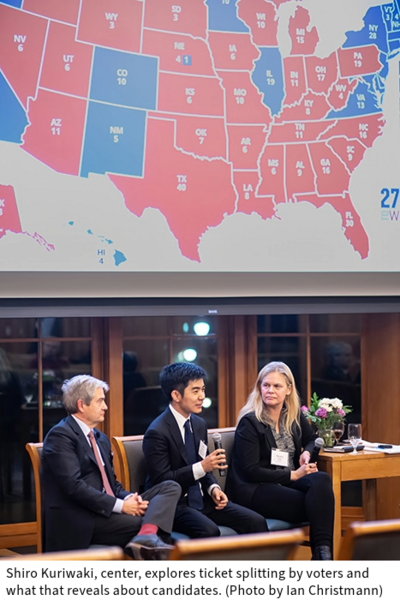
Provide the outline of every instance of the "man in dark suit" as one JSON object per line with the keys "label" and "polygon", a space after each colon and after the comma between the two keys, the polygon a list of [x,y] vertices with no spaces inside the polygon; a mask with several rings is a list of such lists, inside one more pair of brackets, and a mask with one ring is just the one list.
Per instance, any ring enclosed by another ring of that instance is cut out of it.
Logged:
{"label": "man in dark suit", "polygon": [[207,374],[201,367],[188,363],[177,363],[165,366],[160,375],[161,386],[170,402],[169,406],[148,428],[144,437],[143,446],[148,475],[146,483],[146,488],[171,479],[179,483],[182,489],[182,495],[177,506],[173,529],[186,534],[193,538],[220,536],[218,525],[229,526],[239,533],[266,532],[267,528],[265,519],[251,510],[229,502],[227,497],[218,484],[212,472],[215,468],[226,469],[225,451],[220,449],[208,454],[206,421],[197,415],[201,413],[205,394],[204,380]]}
{"label": "man in dark suit", "polygon": [[110,439],[95,427],[103,421],[107,407],[105,395],[109,388],[106,383],[88,375],[79,375],[63,383],[63,400],[68,416],[50,430],[43,442],[41,480],[43,493],[44,541],[45,551],[55,551],[86,548],[93,544],[119,545],[136,559],[166,559],[173,547],[164,542],[171,532],[176,505],[181,493],[180,485],[172,481],[166,481],[160,486],[155,486],[141,495],[126,491],[117,480],[114,472]]}

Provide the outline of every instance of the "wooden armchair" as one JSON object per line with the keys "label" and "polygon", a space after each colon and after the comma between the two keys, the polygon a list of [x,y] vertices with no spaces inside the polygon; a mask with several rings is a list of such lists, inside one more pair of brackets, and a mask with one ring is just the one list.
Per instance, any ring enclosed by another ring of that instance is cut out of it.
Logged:
{"label": "wooden armchair", "polygon": [[217,538],[207,538],[192,540],[181,540],[177,542],[170,556],[170,560],[269,560],[293,560],[296,547],[304,541],[304,533],[302,529],[294,529],[289,531],[274,532]]}
{"label": "wooden armchair", "polygon": [[53,561],[75,561],[122,560],[128,560],[122,548],[116,546],[111,548],[111,547],[95,548],[80,550],[53,552],[44,554],[38,554],[20,555],[4,559],[3,560]]}
{"label": "wooden armchair", "polygon": [[338,556],[338,560],[400,560],[400,519],[389,520],[362,522],[353,522],[347,530],[342,540]]}
{"label": "wooden armchair", "polygon": [[[36,500],[36,512],[37,534],[37,550],[38,554],[43,554],[43,533],[42,510],[42,492],[40,476],[41,458],[43,447],[43,443],[27,443],[25,446],[31,459],[33,469],[34,477]],[[89,551],[102,550],[107,551],[110,547],[101,545],[94,545],[89,547]],[[58,553],[46,553],[45,558],[47,560],[63,560],[61,559],[47,557],[51,554],[60,554]],[[69,560],[81,560],[78,558],[72,558]],[[81,551],[73,551],[76,552],[86,552],[83,550]],[[106,557],[104,560],[108,560]],[[111,557],[109,560],[113,560]],[[67,554],[63,552],[62,554]]]}
{"label": "wooden armchair", "polygon": [[41,455],[43,447],[43,443],[27,443],[25,447],[28,452],[31,459],[33,469],[34,477],[36,500],[36,511],[37,533],[37,549],[38,553],[43,553],[42,511],[42,494],[40,477]]}

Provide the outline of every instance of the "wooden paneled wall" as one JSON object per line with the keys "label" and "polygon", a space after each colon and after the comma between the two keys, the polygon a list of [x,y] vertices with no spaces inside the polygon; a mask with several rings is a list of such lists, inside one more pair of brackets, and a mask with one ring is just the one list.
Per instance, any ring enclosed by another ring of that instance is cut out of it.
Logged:
{"label": "wooden paneled wall", "polygon": [[[400,314],[373,314],[364,316],[362,343],[362,367],[363,411],[363,437],[369,441],[376,441],[389,443],[400,444]],[[395,518],[400,518],[400,478],[378,479],[378,498],[377,515],[378,519]]]}

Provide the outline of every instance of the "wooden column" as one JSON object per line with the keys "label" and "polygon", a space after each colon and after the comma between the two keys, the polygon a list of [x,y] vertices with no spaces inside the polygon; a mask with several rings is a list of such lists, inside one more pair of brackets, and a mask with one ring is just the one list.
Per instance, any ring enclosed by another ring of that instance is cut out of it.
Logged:
{"label": "wooden column", "polygon": [[122,322],[120,318],[110,318],[108,321],[108,352],[106,358],[106,380],[109,384],[110,388],[108,395],[108,400],[109,408],[106,421],[105,431],[109,437],[116,435],[119,436],[123,435],[124,430],[123,421],[123,352],[122,329]]}
{"label": "wooden column", "polygon": [[[363,437],[369,441],[376,441],[396,444],[400,444],[400,314],[373,314],[364,316],[362,349],[363,429]],[[377,519],[400,518],[400,477],[386,480],[377,480]]]}
{"label": "wooden column", "polygon": [[225,334],[227,353],[225,370],[226,374],[226,405],[224,417],[224,422],[219,423],[222,426],[235,426],[237,417],[240,410],[245,403],[253,385],[257,375],[257,348],[256,325],[256,317],[240,316],[233,316],[227,318],[225,326]]}

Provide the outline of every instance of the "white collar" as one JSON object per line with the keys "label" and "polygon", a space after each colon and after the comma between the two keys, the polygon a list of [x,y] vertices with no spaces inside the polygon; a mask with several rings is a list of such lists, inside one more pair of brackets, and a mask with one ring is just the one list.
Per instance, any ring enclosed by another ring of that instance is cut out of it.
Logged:
{"label": "white collar", "polygon": [[[179,427],[182,433],[184,432],[184,427],[185,423],[188,419],[188,418],[184,416],[175,409],[172,405],[173,404],[169,404],[169,407],[173,415],[176,420]],[[189,419],[190,421],[190,416]]]}
{"label": "white collar", "polygon": [[71,415],[79,426],[86,438],[89,444],[90,444],[90,440],[89,440],[88,436],[91,430],[91,429],[88,425],[78,418],[73,414]]}

